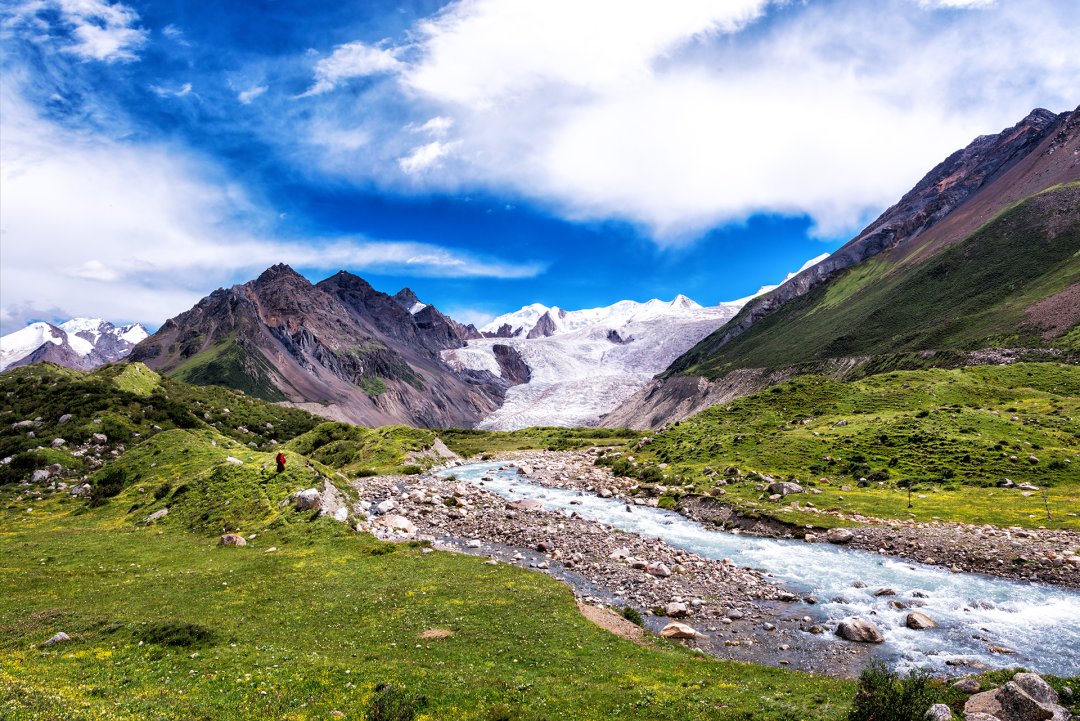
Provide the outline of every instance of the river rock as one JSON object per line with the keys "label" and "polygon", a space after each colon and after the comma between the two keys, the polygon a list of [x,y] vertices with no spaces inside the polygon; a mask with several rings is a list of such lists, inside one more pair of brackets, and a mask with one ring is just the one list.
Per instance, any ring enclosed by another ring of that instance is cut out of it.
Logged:
{"label": "river rock", "polygon": [[227,533],[220,536],[219,545],[228,546],[246,546],[247,542],[245,538],[239,534]]}
{"label": "river rock", "polygon": [[951,721],[953,717],[951,709],[946,704],[934,704],[925,712],[924,717],[928,721]]}
{"label": "river rock", "polygon": [[678,622],[670,622],[660,631],[660,635],[665,638],[688,639],[692,639],[700,635],[696,630],[688,625]]}
{"label": "river rock", "polygon": [[665,615],[672,618],[680,618],[685,617],[689,614],[689,610],[686,604],[681,602],[673,602],[667,604],[665,608]]}
{"label": "river rock", "polygon": [[388,499],[377,504],[376,509],[380,514],[387,514],[396,509],[397,507],[397,502],[392,499]]}
{"label": "river rock", "polygon": [[939,626],[932,618],[925,614],[918,612],[912,612],[906,615],[905,624],[908,628],[915,630],[923,630]]}
{"label": "river rock", "polygon": [[865,643],[882,643],[885,639],[879,630],[870,622],[864,619],[858,618],[847,618],[840,621],[836,630],[836,635],[846,640]]}
{"label": "river rock", "polygon": [[600,488],[598,495],[602,498],[612,498],[614,494],[610,489],[606,488]]}
{"label": "river rock", "polygon": [[846,544],[851,542],[854,538],[854,534],[851,530],[844,528],[830,528],[826,534],[826,539],[830,542],[836,544]]}
{"label": "river rock", "polygon": [[414,534],[418,528],[407,518],[403,516],[395,514],[385,514],[377,517],[371,524],[374,527],[384,528],[391,531],[399,531],[408,535]]}
{"label": "river rock", "polygon": [[535,511],[542,510],[543,506],[542,502],[536,499],[526,498],[513,501],[507,504],[507,507],[512,510]]}
{"label": "river rock", "polygon": [[659,577],[665,578],[672,575],[672,571],[663,563],[653,562],[655,563],[648,563],[644,569],[646,573]]}

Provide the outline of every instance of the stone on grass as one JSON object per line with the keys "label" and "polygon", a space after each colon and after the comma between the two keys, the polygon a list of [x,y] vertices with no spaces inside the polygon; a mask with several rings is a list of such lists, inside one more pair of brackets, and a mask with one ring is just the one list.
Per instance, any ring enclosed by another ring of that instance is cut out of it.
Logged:
{"label": "stone on grass", "polygon": [[798,493],[803,493],[804,489],[799,484],[791,482],[778,482],[768,485],[768,491],[772,494],[779,494],[781,497]]}
{"label": "stone on grass", "polygon": [[246,546],[247,542],[245,538],[239,534],[227,533],[220,536],[219,545],[228,546]]}
{"label": "stone on grass", "polygon": [[979,692],[981,687],[978,681],[973,678],[963,678],[953,683],[952,687],[964,693],[971,694]]}
{"label": "stone on grass", "polygon": [[874,624],[864,619],[858,618],[847,618],[840,621],[836,630],[836,635],[846,640],[864,643],[881,643],[885,640],[884,637]]}
{"label": "stone on grass", "polygon": [[294,502],[296,510],[300,511],[309,510],[317,508],[321,499],[321,495],[318,489],[314,488],[310,488],[296,493],[294,497]]}
{"label": "stone on grass", "polygon": [[150,514],[142,520],[144,524],[152,523],[166,516],[169,512],[169,508],[163,508]]}
{"label": "stone on grass", "polygon": [[928,721],[951,721],[953,717],[951,710],[946,704],[934,704],[925,712],[924,717]]}
{"label": "stone on grass", "polygon": [[71,640],[69,635],[64,632],[59,632],[44,642],[43,646],[49,646],[61,643],[69,642]]}

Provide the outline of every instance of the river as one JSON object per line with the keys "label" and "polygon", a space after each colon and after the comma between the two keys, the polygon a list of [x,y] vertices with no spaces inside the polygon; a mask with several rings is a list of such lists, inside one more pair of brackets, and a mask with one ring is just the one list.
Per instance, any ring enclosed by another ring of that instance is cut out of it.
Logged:
{"label": "river", "polygon": [[[883,633],[887,641],[874,649],[874,655],[900,671],[920,667],[946,672],[949,660],[974,659],[992,668],[1023,666],[1032,671],[1062,675],[1080,675],[1080,592],[1048,585],[1014,581],[967,573],[953,573],[945,569],[829,544],[758,538],[709,529],[672,511],[638,505],[628,514],[624,502],[571,490],[541,486],[518,474],[516,468],[499,471],[504,462],[462,465],[450,470],[459,480],[475,483],[509,500],[528,498],[540,500],[546,510],[571,513],[646,537],[659,537],[670,545],[713,559],[725,559],[769,573],[793,592],[819,600],[805,611],[827,622],[830,628],[847,616],[870,619]],[[939,623],[939,627],[920,631],[906,628],[904,619],[911,609],[924,613]],[[899,601],[913,607],[906,610],[891,607],[889,601]],[[896,596],[877,596],[877,590],[892,588]],[[990,652],[990,646],[1009,649],[1015,653]],[[831,636],[833,643],[850,643]]]}

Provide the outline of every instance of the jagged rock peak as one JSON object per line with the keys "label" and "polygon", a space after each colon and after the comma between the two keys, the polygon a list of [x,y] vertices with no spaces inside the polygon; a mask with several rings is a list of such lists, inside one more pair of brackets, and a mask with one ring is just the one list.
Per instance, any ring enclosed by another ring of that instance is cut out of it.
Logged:
{"label": "jagged rock peak", "polygon": [[254,282],[255,285],[260,285],[268,283],[279,283],[285,281],[301,281],[305,284],[310,284],[305,278],[285,263],[278,263],[268,268],[259,275]]}
{"label": "jagged rock peak", "polygon": [[405,309],[411,311],[416,305],[422,303],[417,296],[410,288],[407,287],[402,289],[392,297],[394,300]]}

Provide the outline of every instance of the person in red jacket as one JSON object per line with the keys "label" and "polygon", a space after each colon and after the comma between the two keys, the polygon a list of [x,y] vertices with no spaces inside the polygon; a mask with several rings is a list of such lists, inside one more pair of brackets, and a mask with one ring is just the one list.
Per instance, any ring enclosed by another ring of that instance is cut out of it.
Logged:
{"label": "person in red jacket", "polygon": [[284,456],[283,452],[279,452],[276,457],[277,471],[279,473],[283,472],[285,468],[286,462],[286,457]]}

